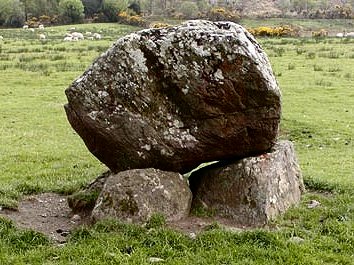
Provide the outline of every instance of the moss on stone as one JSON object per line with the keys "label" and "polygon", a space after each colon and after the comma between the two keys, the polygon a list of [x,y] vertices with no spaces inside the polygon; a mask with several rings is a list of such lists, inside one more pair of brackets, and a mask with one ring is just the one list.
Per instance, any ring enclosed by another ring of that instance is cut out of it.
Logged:
{"label": "moss on stone", "polygon": [[131,215],[135,215],[139,210],[137,203],[134,199],[131,191],[127,191],[126,193],[127,197],[119,201],[119,209],[123,212],[129,213]]}
{"label": "moss on stone", "polygon": [[94,207],[97,199],[99,195],[99,191],[80,191],[78,192],[73,194],[68,197],[67,199],[69,207],[73,210],[73,212],[91,211]]}

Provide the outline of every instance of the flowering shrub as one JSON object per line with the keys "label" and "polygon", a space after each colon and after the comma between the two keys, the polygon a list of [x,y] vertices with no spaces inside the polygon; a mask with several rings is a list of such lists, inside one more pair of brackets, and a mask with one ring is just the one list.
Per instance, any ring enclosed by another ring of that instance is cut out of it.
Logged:
{"label": "flowering shrub", "polygon": [[236,12],[232,11],[223,9],[225,8],[215,7],[206,12],[206,13],[204,16],[205,19],[213,21],[227,21],[238,22],[240,19],[240,17]]}
{"label": "flowering shrub", "polygon": [[328,31],[327,31],[323,29],[320,29],[322,30],[312,32],[312,37],[317,38],[322,38],[328,36]]}
{"label": "flowering shrub", "polygon": [[118,21],[119,23],[131,25],[136,26],[144,27],[147,25],[147,21],[140,16],[138,15],[131,15],[124,11],[118,14]]}
{"label": "flowering shrub", "polygon": [[58,16],[56,15],[51,16],[43,15],[38,18],[36,17],[32,17],[28,19],[25,23],[27,25],[31,28],[38,28],[38,26],[42,24],[47,26],[50,25],[54,25],[59,23],[60,21]]}
{"label": "flowering shrub", "polygon": [[274,37],[293,36],[298,36],[300,31],[290,26],[288,26],[284,25],[286,26],[272,27],[262,26],[260,27],[248,29],[249,32],[255,36],[261,36]]}
{"label": "flowering shrub", "polygon": [[155,22],[157,23],[153,23],[148,26],[151,28],[159,28],[170,27],[171,25],[166,23],[160,22]]}

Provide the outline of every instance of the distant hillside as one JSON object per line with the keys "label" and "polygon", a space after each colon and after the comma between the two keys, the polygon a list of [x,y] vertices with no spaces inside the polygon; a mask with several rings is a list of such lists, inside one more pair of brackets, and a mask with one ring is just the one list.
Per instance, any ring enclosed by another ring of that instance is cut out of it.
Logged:
{"label": "distant hillside", "polygon": [[271,0],[255,1],[251,1],[253,0],[249,1],[239,1],[241,2],[237,8],[238,8],[241,14],[246,16],[253,17],[258,16],[267,17],[278,16],[282,14],[282,12],[280,8],[279,9],[278,1]]}
{"label": "distant hillside", "polygon": [[347,12],[352,13],[354,6],[354,0],[259,0],[261,1],[252,0],[244,1],[240,0],[218,0],[210,3],[226,7],[235,8],[239,11],[242,16],[255,17],[266,17],[289,16],[307,16],[314,15],[318,12],[324,12],[333,11],[338,13],[342,13]]}

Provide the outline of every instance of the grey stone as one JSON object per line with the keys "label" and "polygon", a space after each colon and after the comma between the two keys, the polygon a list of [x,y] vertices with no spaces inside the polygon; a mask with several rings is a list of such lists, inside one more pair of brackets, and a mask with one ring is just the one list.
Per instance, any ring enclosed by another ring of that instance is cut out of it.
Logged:
{"label": "grey stone", "polygon": [[163,262],[165,260],[160,258],[155,257],[151,257],[147,260],[151,263]]}
{"label": "grey stone", "polygon": [[288,141],[281,141],[275,145],[272,151],[258,156],[246,158],[226,165],[220,164],[214,164],[193,173],[190,177],[190,183],[193,194],[193,199],[192,208],[195,209],[201,207],[218,215],[228,217],[232,219],[236,222],[243,225],[260,225],[265,224],[279,214],[285,212],[290,206],[295,205],[299,202],[301,193],[304,189],[302,177],[292,143]]}
{"label": "grey stone", "polygon": [[76,223],[77,222],[81,221],[81,216],[77,214],[76,214],[71,217],[71,221]]}
{"label": "grey stone", "polygon": [[304,243],[305,240],[303,238],[295,236],[291,236],[293,237],[289,238],[289,242],[297,244],[301,244]]}
{"label": "grey stone", "polygon": [[144,223],[154,214],[163,214],[167,221],[175,221],[188,216],[192,199],[192,195],[187,182],[179,173],[163,171],[151,168],[146,169],[138,169],[123,171],[116,174],[112,174],[107,178],[100,195],[92,212],[92,218],[95,221],[107,218],[116,218],[123,221],[138,223]]}
{"label": "grey stone", "polygon": [[308,209],[312,209],[317,207],[321,205],[321,203],[319,201],[315,200],[311,200],[307,205]]}
{"label": "grey stone", "polygon": [[197,236],[194,232],[189,232],[191,233],[188,233],[189,238],[192,238],[190,239],[195,240]]}
{"label": "grey stone", "polygon": [[281,95],[267,56],[254,38],[241,26],[231,22],[213,22],[197,20],[187,22],[174,27],[142,30],[119,39],[88,68],[66,91],[68,102],[65,108],[69,122],[82,138],[90,151],[114,172],[137,168],[154,168],[183,173],[190,171],[201,163],[211,161],[237,157],[241,158],[262,153],[272,147],[278,132],[278,127],[281,114]]}

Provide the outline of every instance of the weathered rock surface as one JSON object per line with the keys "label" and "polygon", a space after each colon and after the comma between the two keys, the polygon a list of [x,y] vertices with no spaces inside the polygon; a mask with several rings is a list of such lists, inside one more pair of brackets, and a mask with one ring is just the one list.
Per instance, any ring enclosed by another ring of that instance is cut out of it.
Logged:
{"label": "weathered rock surface", "polygon": [[98,58],[86,72],[74,82],[66,91],[68,103],[65,107],[68,119],[73,127],[82,138],[90,151],[114,172],[136,168],[153,168],[184,173],[194,168],[202,162],[254,155],[264,152],[273,146],[278,130],[281,108],[280,92],[267,57],[257,42],[243,27],[231,22],[190,21],[176,27],[144,30],[131,34],[116,41],[112,47]]}
{"label": "weathered rock surface", "polygon": [[190,184],[193,194],[193,199],[192,208],[196,208],[201,207],[208,211],[216,212],[216,214],[234,219],[237,223],[245,225],[261,225],[283,212],[291,206],[299,202],[301,193],[304,189],[302,177],[296,158],[292,143],[288,141],[283,141],[276,144],[272,152],[263,154],[259,156],[246,158],[227,165],[215,164],[195,172],[190,177]]}
{"label": "weathered rock surface", "polygon": [[124,171],[111,175],[107,178],[102,191],[97,200],[95,207],[92,212],[92,217],[94,221],[106,218],[116,218],[125,221],[138,223],[142,223],[148,220],[152,214],[157,213],[163,214],[168,221],[175,221],[188,216],[192,199],[192,195],[187,182],[179,173],[162,171],[155,169],[149,168],[147,169],[137,169]]}

